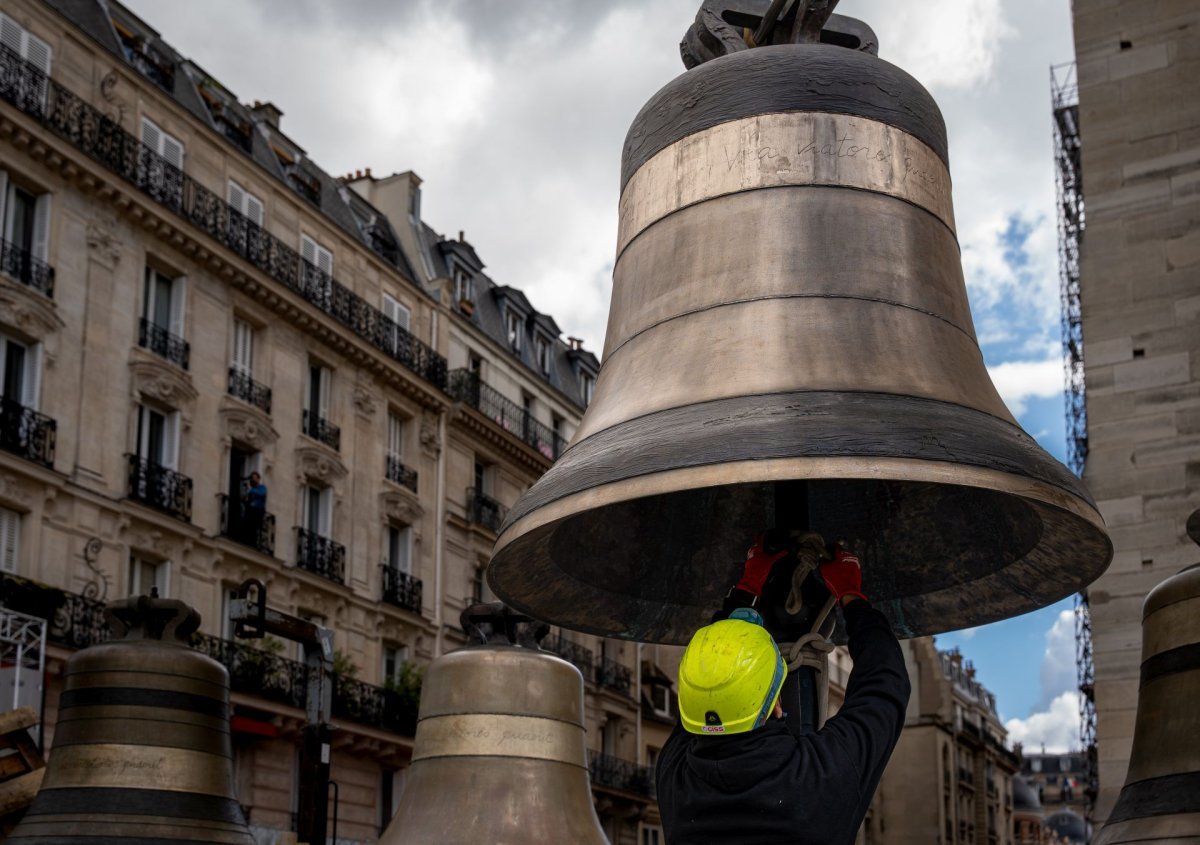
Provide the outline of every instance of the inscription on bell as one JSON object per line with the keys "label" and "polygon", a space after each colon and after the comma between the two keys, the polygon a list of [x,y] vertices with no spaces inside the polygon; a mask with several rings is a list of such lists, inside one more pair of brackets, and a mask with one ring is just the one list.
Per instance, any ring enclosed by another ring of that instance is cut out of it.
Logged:
{"label": "inscription on bell", "polygon": [[583,731],[579,726],[538,717],[492,714],[460,714],[426,718],[417,725],[418,750],[414,754],[414,759],[448,756],[507,756],[562,761],[578,765],[583,745]]}

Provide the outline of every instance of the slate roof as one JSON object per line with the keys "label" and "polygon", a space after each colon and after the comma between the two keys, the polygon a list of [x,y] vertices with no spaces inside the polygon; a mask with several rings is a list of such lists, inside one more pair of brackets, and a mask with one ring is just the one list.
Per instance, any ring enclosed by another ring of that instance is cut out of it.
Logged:
{"label": "slate roof", "polygon": [[[114,19],[142,37],[147,48],[174,72],[170,89],[159,83],[158,87],[201,122],[225,136],[201,93],[201,88],[208,79],[221,91],[229,94],[230,102],[223,104],[237,120],[250,126],[249,150],[231,139],[230,147],[246,155],[273,177],[294,190],[280,161],[272,149],[271,136],[283,133],[257,117],[196,63],[183,57],[151,27],[134,13],[114,0],[45,0],[54,8],[91,38],[130,67],[142,72],[136,63],[128,56],[114,24]],[[352,201],[370,205],[360,197],[351,199],[349,190],[304,155],[297,168],[318,185],[321,213],[346,234],[374,252],[397,269],[424,293],[413,267],[399,244],[391,224],[381,212],[371,209],[391,248],[381,251],[356,219],[350,207]],[[287,145],[296,145],[284,136]]]}

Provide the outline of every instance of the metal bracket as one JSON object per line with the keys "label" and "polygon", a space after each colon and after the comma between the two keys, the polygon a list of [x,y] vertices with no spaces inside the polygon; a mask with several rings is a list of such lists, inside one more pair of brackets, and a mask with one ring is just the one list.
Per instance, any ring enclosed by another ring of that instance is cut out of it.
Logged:
{"label": "metal bracket", "polygon": [[460,616],[460,624],[467,636],[480,644],[488,644],[503,637],[503,642],[528,648],[538,648],[541,640],[548,634],[550,626],[523,614],[516,613],[500,602],[474,604],[466,608]]}

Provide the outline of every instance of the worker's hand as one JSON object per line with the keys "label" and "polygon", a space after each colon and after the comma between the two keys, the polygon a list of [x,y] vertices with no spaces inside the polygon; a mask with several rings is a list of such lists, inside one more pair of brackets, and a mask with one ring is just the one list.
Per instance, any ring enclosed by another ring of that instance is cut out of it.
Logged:
{"label": "worker's hand", "polygon": [[862,576],[859,558],[839,545],[835,545],[834,559],[821,564],[818,571],[828,590],[844,605],[855,599],[867,600],[862,591]]}
{"label": "worker's hand", "polygon": [[789,554],[787,549],[769,552],[765,550],[766,532],[757,535],[754,542],[747,552],[743,574],[735,588],[760,598],[766,581],[774,564]]}

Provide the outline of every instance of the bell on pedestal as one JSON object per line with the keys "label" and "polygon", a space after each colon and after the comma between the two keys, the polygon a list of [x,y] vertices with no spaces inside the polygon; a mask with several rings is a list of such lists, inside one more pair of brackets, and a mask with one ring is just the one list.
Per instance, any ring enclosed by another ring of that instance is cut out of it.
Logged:
{"label": "bell on pedestal", "polygon": [[475,605],[463,613],[463,628],[486,644],[463,648],[432,661],[423,682],[413,758],[397,813],[381,839],[381,845],[560,845],[608,845],[591,800],[584,730],[584,684],[579,670],[561,658],[538,649],[526,618],[513,616],[498,606]]}
{"label": "bell on pedestal", "polygon": [[1019,428],[989,378],[973,329],[956,238],[944,122],[936,104],[918,81],[871,53],[867,27],[841,18],[840,32],[820,32],[821,42],[745,48],[768,0],[708,0],[696,24],[710,27],[695,43],[731,50],[682,74],[649,100],[629,129],[623,155],[618,242],[604,356],[593,400],[563,457],[511,508],[496,545],[488,582],[503,601],[533,616],[576,630],[646,641],[683,643],[704,623],[737,578],[750,539],[763,529],[811,530],[846,541],[864,560],[865,590],[904,638],[976,625],[1036,609],[1077,591],[1103,573],[1112,554],[1101,516],[1080,481]]}
{"label": "bell on pedestal", "polygon": [[[1196,706],[1200,698],[1200,565],[1193,566],[1167,579],[1151,591],[1144,602],[1141,676],[1133,743],[1126,781],[1103,829],[1095,840],[1098,845],[1118,845],[1122,843],[1200,843],[1200,707]],[[1200,536],[1200,511],[1188,523],[1194,539]]]}
{"label": "bell on pedestal", "polygon": [[214,660],[188,647],[187,640],[199,628],[200,616],[184,602],[143,597],[110,603],[107,613],[114,640],[79,651],[67,663],[53,744],[42,786],[26,815],[8,840],[9,845],[88,845],[92,843],[220,843],[224,845],[254,845],[234,792],[227,670]]}

